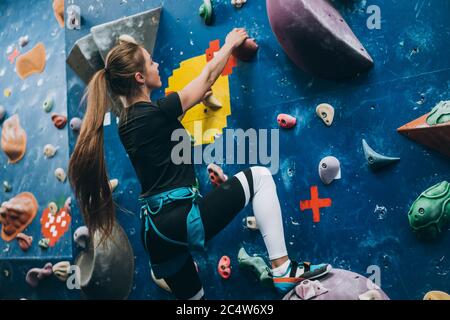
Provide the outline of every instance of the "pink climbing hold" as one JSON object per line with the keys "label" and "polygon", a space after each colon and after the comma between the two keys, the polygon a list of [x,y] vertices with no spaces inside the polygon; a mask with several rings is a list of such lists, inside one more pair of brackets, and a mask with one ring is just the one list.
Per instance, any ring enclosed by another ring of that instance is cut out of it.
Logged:
{"label": "pink climbing hold", "polygon": [[8,59],[11,64],[14,64],[15,59],[20,55],[20,53],[17,49],[16,47],[13,52],[8,56]]}
{"label": "pink climbing hold", "polygon": [[52,120],[56,128],[61,129],[63,129],[65,126],[67,122],[67,117],[64,116],[59,114],[53,113],[51,117]]}
{"label": "pink climbing hold", "polygon": [[280,127],[285,129],[289,129],[295,126],[296,124],[296,118],[290,115],[286,114],[279,114],[277,118],[277,121]]}
{"label": "pink climbing hold", "polygon": [[32,287],[37,287],[40,281],[41,280],[48,277],[53,274],[52,265],[51,263],[47,263],[43,268],[33,268],[28,271],[26,277],[26,282]]}
{"label": "pink climbing hold", "polygon": [[216,187],[220,186],[223,182],[227,181],[228,179],[227,175],[224,174],[222,169],[217,165],[213,163],[212,163],[208,165],[207,170],[209,174],[209,178],[212,184]]}
{"label": "pink climbing hold", "polygon": [[256,43],[254,39],[250,38],[249,38],[244,41],[244,43],[235,49],[233,51],[233,55],[238,59],[242,61],[247,62],[251,60],[256,54],[259,48],[258,44]]}
{"label": "pink climbing hold", "polygon": [[33,237],[27,235],[23,233],[19,233],[16,237],[17,240],[22,251],[27,251],[30,247],[32,245]]}
{"label": "pink climbing hold", "polygon": [[224,279],[228,279],[231,275],[231,262],[229,257],[227,256],[223,256],[219,261],[218,268],[218,272],[220,276]]}

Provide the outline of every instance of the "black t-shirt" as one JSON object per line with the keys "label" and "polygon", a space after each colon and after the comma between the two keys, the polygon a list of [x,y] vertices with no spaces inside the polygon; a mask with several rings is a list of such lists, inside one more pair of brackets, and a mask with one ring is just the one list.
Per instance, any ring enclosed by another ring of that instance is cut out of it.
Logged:
{"label": "black t-shirt", "polygon": [[[120,118],[119,125],[119,136],[131,161],[141,185],[141,197],[145,197],[169,190],[175,188],[187,186],[191,186],[195,184],[195,172],[193,164],[175,164],[171,158],[172,148],[180,142],[178,141],[171,141],[172,132],[177,129],[185,129],[177,119],[182,113],[182,106],[178,93],[172,93],[167,96],[159,100],[155,103],[143,102],[139,102],[130,106],[125,109],[125,114]],[[184,139],[190,139],[188,133],[184,130],[185,134]]]}

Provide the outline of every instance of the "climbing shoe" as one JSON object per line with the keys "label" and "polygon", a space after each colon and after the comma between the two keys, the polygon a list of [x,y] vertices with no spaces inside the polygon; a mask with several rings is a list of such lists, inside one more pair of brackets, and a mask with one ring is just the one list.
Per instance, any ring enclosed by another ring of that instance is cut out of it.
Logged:
{"label": "climbing shoe", "polygon": [[331,265],[327,264],[323,264],[313,265],[308,262],[303,262],[301,266],[297,261],[292,261],[284,274],[280,276],[273,276],[273,284],[276,289],[281,293],[285,293],[293,289],[296,285],[302,281],[307,279],[311,280],[319,278],[325,275],[332,270]]}
{"label": "climbing shoe", "polygon": [[244,248],[241,248],[238,253],[238,260],[239,266],[243,269],[251,271],[262,284],[266,286],[272,286],[272,274],[271,270],[262,257],[258,256],[252,256],[248,255]]}

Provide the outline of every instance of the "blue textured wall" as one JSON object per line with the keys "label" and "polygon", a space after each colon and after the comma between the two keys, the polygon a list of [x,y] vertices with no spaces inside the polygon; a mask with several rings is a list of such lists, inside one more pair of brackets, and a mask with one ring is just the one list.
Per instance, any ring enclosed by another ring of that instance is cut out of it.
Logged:
{"label": "blue textured wall", "polygon": [[[275,177],[284,217],[286,239],[291,256],[296,259],[329,262],[334,266],[365,274],[368,265],[378,265],[381,269],[381,286],[392,299],[420,299],[430,289],[450,291],[448,249],[450,242],[448,233],[436,243],[426,244],[416,239],[408,224],[407,213],[412,202],[423,190],[440,181],[450,178],[450,159],[412,142],[397,134],[395,129],[425,113],[441,100],[448,100],[450,91],[450,2],[446,0],[393,1],[389,0],[333,1],[375,61],[375,67],[370,73],[350,82],[331,82],[312,78],[294,66],[286,56],[271,32],[264,0],[251,0],[240,10],[234,10],[228,0],[215,1],[216,20],[213,26],[206,27],[196,13],[201,0],[178,1],[165,0],[154,57],[160,64],[163,87],[167,86],[167,79],[182,60],[202,54],[212,39],[223,39],[231,27],[244,26],[260,45],[258,56],[252,63],[238,65],[230,78],[233,114],[228,118],[229,128],[276,128],[276,115],[281,112],[297,115],[298,124],[294,130],[280,132],[280,171]],[[196,256],[208,298],[227,299],[257,299],[280,298],[272,290],[259,286],[249,274],[240,272],[236,260],[237,251],[242,244],[252,253],[264,253],[264,247],[260,235],[243,229],[241,219],[252,212],[248,207],[227,228],[208,244],[208,252]],[[118,217],[132,242],[136,259],[135,283],[130,299],[165,299],[170,297],[149,280],[149,270],[146,255],[140,242],[137,198],[140,190],[133,169],[120,144],[114,124],[105,128],[106,152],[110,177],[121,180],[115,195],[117,203],[135,214],[119,212]],[[66,30],[66,53],[70,50],[74,42],[89,31],[92,26],[159,6],[161,1],[141,0],[75,1],[82,9],[83,25],[80,31]],[[364,137],[375,150],[402,158],[400,163],[377,174],[370,172],[365,163],[361,145]],[[309,199],[309,187],[318,184],[320,196],[333,198],[333,207],[323,209],[320,223],[314,225],[310,212],[299,211],[299,201]],[[336,156],[341,162],[343,178],[328,186],[322,185],[317,174],[319,160],[328,155]],[[84,86],[68,67],[67,72],[68,116],[82,115],[79,103]],[[315,115],[315,106],[322,102],[332,103],[336,110],[335,124],[327,129]],[[380,5],[382,15],[382,30],[367,30],[365,8],[372,4]],[[217,260],[225,254],[232,258],[233,274],[228,281],[221,280],[216,272]],[[38,297],[49,296],[65,299],[73,294],[61,289],[52,292],[50,284]],[[204,166],[196,166],[203,194],[210,190]],[[233,174],[246,166],[223,166],[226,173]],[[387,212],[383,217],[373,212],[377,206],[386,206]],[[69,132],[70,151],[74,147],[75,137]],[[19,7],[19,2],[7,2],[12,9]],[[153,98],[162,97],[162,89]],[[288,169],[294,169],[294,175],[288,175]]]}
{"label": "blue textured wall", "polygon": [[[16,164],[7,164],[7,156],[0,151],[0,182],[7,181],[12,185],[12,192],[6,193],[1,187],[0,194],[0,202],[6,201],[19,193],[27,191],[32,192],[38,201],[39,207],[36,217],[31,224],[24,232],[33,237],[33,244],[27,252],[21,251],[16,240],[7,243],[0,238],[0,297],[18,298],[23,297],[46,297],[45,286],[49,288],[48,294],[55,294],[62,285],[51,280],[36,291],[32,291],[25,283],[26,272],[31,267],[42,267],[46,261],[54,262],[72,259],[72,233],[70,228],[54,247],[44,250],[38,246],[38,242],[42,237],[40,219],[43,211],[51,201],[60,202],[70,195],[70,189],[67,181],[63,184],[56,179],[54,172],[56,168],[61,167],[65,170],[69,158],[68,137],[68,125],[62,130],[56,129],[51,120],[51,114],[44,111],[42,106],[48,95],[54,98],[54,106],[52,112],[67,114],[65,58],[65,32],[55,21],[51,1],[0,1],[0,105],[4,105],[8,117],[18,113],[21,125],[27,134],[27,150],[23,159]],[[15,65],[8,61],[8,47],[17,48],[21,54],[28,52],[39,42],[44,43],[46,50],[46,66],[44,72],[33,75],[22,81],[15,71]],[[46,159],[42,151],[46,144],[52,144],[59,149],[52,159]],[[29,44],[22,48],[18,45],[19,37],[29,35]],[[5,97],[2,91],[9,87],[12,92],[10,97]],[[62,291],[60,297],[65,296]],[[44,291],[40,296],[40,290]]]}

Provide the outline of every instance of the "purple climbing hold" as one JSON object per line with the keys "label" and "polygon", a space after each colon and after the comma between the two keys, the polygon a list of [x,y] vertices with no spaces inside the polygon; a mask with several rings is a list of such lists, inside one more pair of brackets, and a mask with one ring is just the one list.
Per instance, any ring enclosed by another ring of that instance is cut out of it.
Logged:
{"label": "purple climbing hold", "polygon": [[339,13],[328,0],[266,0],[269,19],[272,29],[285,52],[298,67],[316,76],[328,79],[343,79],[352,77],[373,67],[373,60]]}
{"label": "purple climbing hold", "polygon": [[259,48],[259,47],[255,40],[251,38],[249,38],[244,41],[244,43],[235,49],[233,51],[233,55],[238,59],[242,61],[247,62],[253,59],[253,58],[256,54]]}
{"label": "purple climbing hold", "polygon": [[47,263],[43,268],[33,268],[28,271],[26,277],[26,282],[32,287],[37,287],[40,281],[41,280],[48,277],[53,274],[52,265],[51,263]]}
{"label": "purple climbing hold", "polygon": [[81,128],[82,122],[81,118],[75,117],[71,119],[70,124],[71,129],[75,132],[79,132]]}
{"label": "purple climbing hold", "polygon": [[[382,289],[375,284],[369,279],[363,276],[353,272],[341,269],[336,269],[334,268],[328,275],[317,280],[321,283],[315,285],[314,295],[304,290],[305,284],[300,283],[283,297],[283,300],[302,300],[306,299],[317,300],[361,300],[365,299],[376,300],[389,300],[389,298]],[[367,293],[369,289],[371,292]]]}

